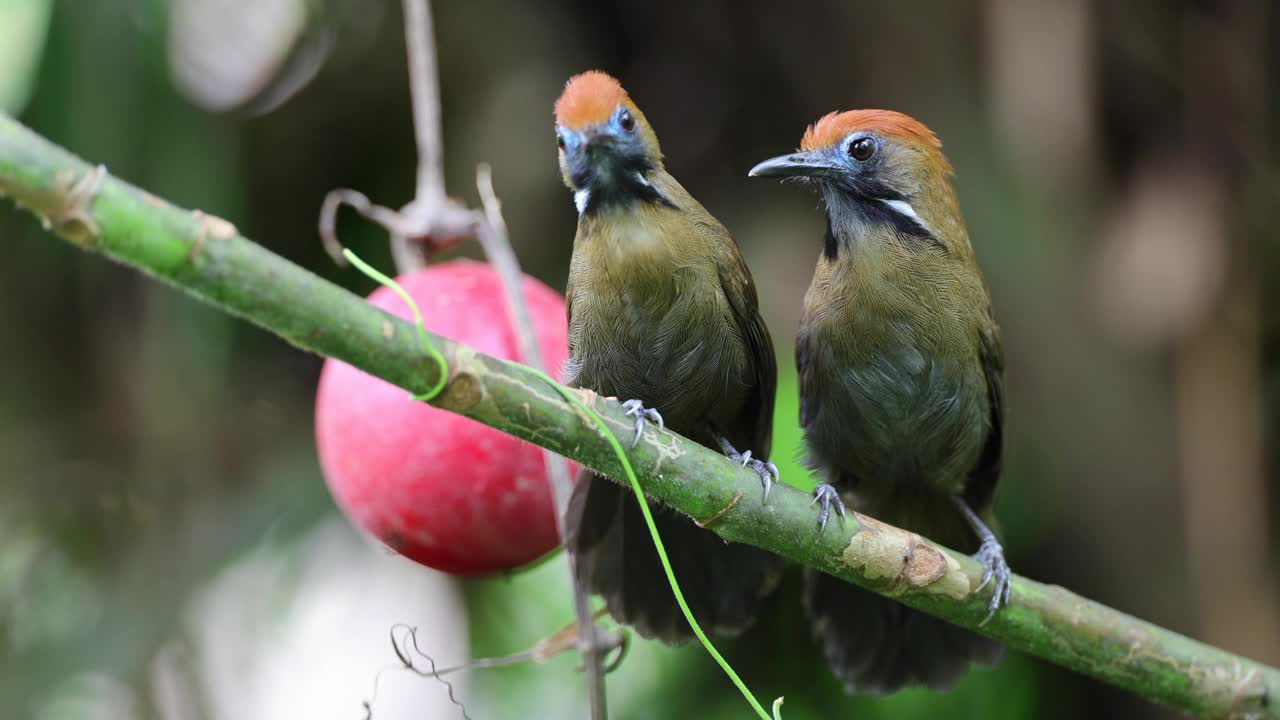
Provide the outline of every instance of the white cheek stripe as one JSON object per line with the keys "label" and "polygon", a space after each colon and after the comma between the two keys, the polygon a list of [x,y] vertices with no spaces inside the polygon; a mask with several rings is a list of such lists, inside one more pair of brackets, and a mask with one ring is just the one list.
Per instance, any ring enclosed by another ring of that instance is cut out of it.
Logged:
{"label": "white cheek stripe", "polygon": [[910,218],[923,228],[929,230],[928,226],[918,215],[912,206],[908,202],[894,199],[880,199],[880,202],[900,214]]}

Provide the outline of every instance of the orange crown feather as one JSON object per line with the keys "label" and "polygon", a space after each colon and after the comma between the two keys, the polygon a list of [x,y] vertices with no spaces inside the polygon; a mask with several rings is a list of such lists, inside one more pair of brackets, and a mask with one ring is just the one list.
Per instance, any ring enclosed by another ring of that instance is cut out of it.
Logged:
{"label": "orange crown feather", "polygon": [[573,76],[567,83],[564,91],[555,104],[555,113],[557,124],[570,129],[578,130],[607,121],[620,103],[635,108],[626,92],[615,78],[601,71],[593,70]]}
{"label": "orange crown feather", "polygon": [[807,128],[801,142],[801,150],[809,151],[834,145],[854,131],[870,130],[887,137],[894,137],[923,144],[937,150],[941,150],[941,142],[930,129],[910,116],[890,110],[868,109],[829,113]]}

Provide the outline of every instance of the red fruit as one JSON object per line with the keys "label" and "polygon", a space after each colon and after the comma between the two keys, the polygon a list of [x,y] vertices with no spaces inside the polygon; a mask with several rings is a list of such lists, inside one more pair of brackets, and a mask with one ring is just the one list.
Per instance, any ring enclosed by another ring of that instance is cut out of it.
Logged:
{"label": "red fruit", "polygon": [[[540,448],[474,421],[412,400],[408,392],[331,358],[324,363],[316,397],[316,435],[320,464],[332,495],[349,518],[396,551],[420,563],[449,573],[476,575],[517,568],[557,547],[554,507]],[[428,329],[497,357],[515,359],[519,347],[510,325],[501,281],[490,265],[471,261],[455,261],[427,267],[397,279],[419,306]],[[567,360],[566,311],[562,296],[536,279],[525,276],[523,287],[547,366],[553,377]],[[411,310],[389,288],[381,287],[368,296],[370,303],[412,322]]]}

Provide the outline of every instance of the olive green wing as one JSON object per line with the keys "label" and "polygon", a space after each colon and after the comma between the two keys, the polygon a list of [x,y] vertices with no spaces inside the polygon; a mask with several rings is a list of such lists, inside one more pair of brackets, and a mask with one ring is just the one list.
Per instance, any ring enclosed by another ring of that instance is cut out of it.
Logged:
{"label": "olive green wing", "polygon": [[776,357],[770,334],[759,312],[757,292],[750,272],[734,244],[719,264],[719,277],[723,293],[728,300],[738,332],[744,343],[752,371],[752,384],[741,417],[726,426],[725,431],[740,450],[751,449],[757,458],[768,458],[770,453],[777,379]]}
{"label": "olive green wing", "polygon": [[980,514],[987,512],[993,505],[1003,460],[1005,401],[1004,355],[998,328],[992,319],[979,333],[978,343],[979,357],[987,385],[990,410],[990,429],[982,452],[965,488],[964,497],[971,507]]}

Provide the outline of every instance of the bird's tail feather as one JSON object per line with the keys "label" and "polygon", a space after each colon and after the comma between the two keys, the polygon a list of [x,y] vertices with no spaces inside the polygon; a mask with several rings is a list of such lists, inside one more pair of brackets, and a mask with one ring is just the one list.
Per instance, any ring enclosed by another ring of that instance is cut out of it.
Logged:
{"label": "bird's tail feather", "polygon": [[[1004,645],[813,569],[806,569],[804,580],[804,604],[814,634],[834,675],[844,683],[847,691],[858,694],[887,694],[909,686],[925,686],[938,690],[954,686],[972,666],[994,666],[1003,657]],[[964,553],[977,550],[977,538],[966,520],[946,494],[917,494],[906,497],[868,497],[848,493],[845,498],[850,506],[892,525],[912,531]],[[855,485],[851,478],[839,478],[838,483],[846,488]]]}
{"label": "bird's tail feather", "polygon": [[806,569],[804,602],[816,638],[833,673],[843,681],[848,692],[860,694],[886,694],[911,685],[923,685],[935,689],[946,689],[956,684],[966,673],[971,665],[993,665],[1003,656],[1004,645],[823,573]]}
{"label": "bird's tail feather", "polygon": [[[578,479],[566,518],[569,551],[575,554],[578,580],[589,590],[604,597],[612,617],[634,628],[640,635],[673,644],[687,641],[693,634],[677,604],[636,501],[631,491],[585,470]],[[781,578],[782,560],[770,553],[747,545],[728,543],[672,509],[654,504],[650,507],[684,597],[695,617],[706,630],[731,636],[751,626],[762,603]]]}

